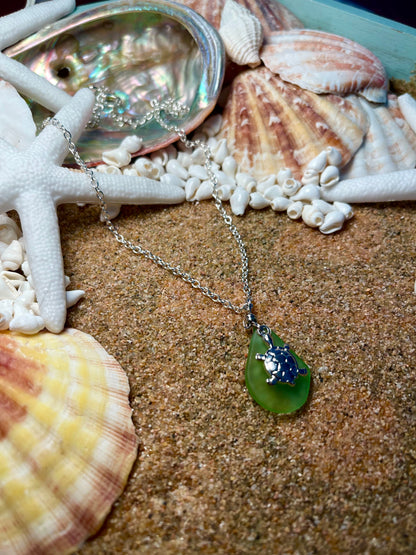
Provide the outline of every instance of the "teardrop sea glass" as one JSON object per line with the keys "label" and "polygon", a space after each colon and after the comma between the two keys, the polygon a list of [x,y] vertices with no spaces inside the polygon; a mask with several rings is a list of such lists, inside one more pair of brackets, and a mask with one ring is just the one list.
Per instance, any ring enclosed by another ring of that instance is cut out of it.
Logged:
{"label": "teardrop sea glass", "polygon": [[[265,409],[274,412],[283,414],[294,412],[303,406],[307,400],[309,394],[311,377],[309,368],[291,349],[290,352],[294,357],[300,370],[306,371],[305,375],[299,372],[294,385],[279,382],[274,385],[270,385],[266,381],[269,377],[263,361],[255,359],[257,354],[264,354],[268,351],[268,347],[260,335],[254,331],[250,344],[245,374],[247,388],[250,394],[257,403]],[[274,332],[271,332],[271,336],[276,347],[284,348],[285,344]]]}

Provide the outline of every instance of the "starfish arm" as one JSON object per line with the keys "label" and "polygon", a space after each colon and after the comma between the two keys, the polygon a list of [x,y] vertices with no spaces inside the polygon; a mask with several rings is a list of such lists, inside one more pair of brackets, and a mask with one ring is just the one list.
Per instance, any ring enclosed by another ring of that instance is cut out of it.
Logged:
{"label": "starfish arm", "polygon": [[[174,204],[183,202],[186,194],[182,188],[165,184],[142,177],[105,174],[94,172],[100,188],[104,192],[106,204],[138,204],[142,205],[157,204]],[[56,167],[54,171],[54,197],[56,204],[75,202],[98,203],[95,190],[92,186],[89,178],[83,173],[66,168]]]}
{"label": "starfish arm", "polygon": [[46,25],[59,19],[65,15],[73,11],[75,7],[75,0],[56,0],[39,4],[26,8],[20,10],[4,17],[0,18],[0,50],[1,50],[34,33]]}
{"label": "starfish arm", "polygon": [[[80,89],[74,96],[70,98],[69,102],[56,114],[56,118],[71,135],[74,142],[76,142],[90,118],[93,108],[95,100],[95,94],[89,89]],[[68,144],[61,130],[52,125],[48,125],[36,138],[30,147],[34,155],[42,158],[47,154],[49,160],[56,163],[61,164],[68,152]]]}
{"label": "starfish arm", "polygon": [[6,163],[7,163],[7,160],[10,156],[16,152],[16,148],[14,147],[1,137],[0,138],[0,167]]}
{"label": "starfish arm", "polygon": [[19,197],[15,206],[20,218],[29,263],[41,315],[47,328],[52,332],[59,333],[64,327],[66,316],[66,295],[63,262],[60,243],[59,228],[55,205],[52,198],[48,195],[32,191]]}
{"label": "starfish arm", "polygon": [[12,84],[21,94],[30,98],[55,113],[65,105],[71,98],[69,94],[55,86],[20,63],[0,52],[0,77]]}

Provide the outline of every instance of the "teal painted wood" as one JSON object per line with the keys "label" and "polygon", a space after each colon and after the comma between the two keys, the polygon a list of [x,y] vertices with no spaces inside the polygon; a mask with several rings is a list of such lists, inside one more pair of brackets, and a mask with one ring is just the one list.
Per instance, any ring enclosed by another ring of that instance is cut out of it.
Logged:
{"label": "teal painted wood", "polygon": [[385,68],[389,78],[409,80],[412,72],[416,70],[416,29],[351,6],[332,0],[278,0],[283,4],[299,18],[307,28],[318,29],[344,36],[361,44],[378,56]]}

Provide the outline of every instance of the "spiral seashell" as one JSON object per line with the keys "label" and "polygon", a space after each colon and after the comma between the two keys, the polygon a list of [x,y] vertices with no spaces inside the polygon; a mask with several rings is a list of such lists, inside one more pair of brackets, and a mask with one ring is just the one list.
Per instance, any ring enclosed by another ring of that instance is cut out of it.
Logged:
{"label": "spiral seashell", "polygon": [[100,164],[95,167],[95,171],[102,173],[116,175],[121,175],[122,173],[121,169],[118,167],[114,165],[113,165]]}
{"label": "spiral seashell", "polygon": [[191,202],[196,200],[196,195],[197,191],[201,184],[201,181],[196,177],[192,177],[188,179],[187,180],[185,184],[185,192],[186,200]]}
{"label": "spiral seashell", "polygon": [[298,192],[290,198],[293,201],[297,201],[310,202],[315,199],[320,199],[320,189],[317,185],[309,184],[300,188]]}
{"label": "spiral seashell", "polygon": [[281,186],[282,188],[283,193],[288,196],[292,196],[298,192],[298,191],[301,187],[301,182],[300,182],[292,177],[290,177],[283,181],[283,182]]}
{"label": "spiral seashell", "polygon": [[307,164],[306,169],[307,170],[312,170],[319,174],[320,173],[322,172],[327,164],[327,151],[323,150]]}
{"label": "spiral seashell", "polygon": [[220,185],[217,189],[217,193],[219,197],[222,201],[229,201],[235,189],[236,188],[232,186],[227,184],[222,184],[224,185]]}
{"label": "spiral seashell", "polygon": [[169,159],[166,165],[166,172],[174,174],[181,178],[181,179],[186,180],[188,179],[188,171],[182,166],[178,160],[174,159]]}
{"label": "spiral seashell", "polygon": [[269,188],[277,184],[277,175],[273,174],[264,178],[263,178],[257,182],[257,191],[261,193],[263,193]]}
{"label": "spiral seashell", "polygon": [[219,34],[223,40],[226,52],[230,59],[235,63],[239,65],[247,65],[254,67],[260,65],[261,61],[259,55],[260,48],[263,41],[263,35],[261,23],[253,13],[240,4],[232,0],[226,0],[222,13]]}
{"label": "spiral seashell", "polygon": [[249,174],[245,172],[238,172],[235,177],[237,185],[238,186],[246,189],[250,192],[254,191],[256,189],[257,183],[255,179]]}
{"label": "spiral seashell", "polygon": [[159,163],[165,167],[167,163],[170,159],[176,159],[178,153],[176,148],[172,144],[153,152],[150,154],[150,158],[154,163]]}
{"label": "spiral seashell", "polygon": [[337,201],[336,200],[333,204],[334,208],[335,209],[342,212],[345,216],[346,219],[348,220],[352,218],[354,214],[353,209],[349,204]]}
{"label": "spiral seashell", "polygon": [[319,185],[320,176],[318,172],[314,169],[310,168],[307,168],[304,172],[302,177],[301,180],[301,184],[304,185],[312,184],[313,185]]}
{"label": "spiral seashell", "polygon": [[338,167],[329,165],[323,171],[320,176],[320,185],[323,187],[331,187],[339,181],[340,177],[340,173]]}
{"label": "spiral seashell", "polygon": [[287,209],[287,214],[290,219],[294,219],[295,220],[300,218],[302,214],[303,208],[303,203],[300,201],[294,201],[292,199]]}
{"label": "spiral seashell", "polygon": [[13,317],[9,324],[9,330],[25,334],[36,334],[45,327],[45,323],[42,317],[34,314],[34,313],[26,308],[24,304],[16,301],[14,304],[14,312]]}
{"label": "spiral seashell", "polygon": [[329,203],[321,199],[315,199],[313,200],[312,201],[312,205],[323,214],[325,215],[330,212],[336,209],[334,205],[334,204]]}
{"label": "spiral seashell", "polygon": [[102,152],[102,159],[107,165],[114,166],[120,168],[129,164],[131,160],[131,154],[124,148],[120,147],[107,151]]}
{"label": "spiral seashell", "polygon": [[195,164],[192,164],[188,169],[188,173],[189,177],[196,177],[202,181],[207,180],[209,177],[207,171],[204,166]]}
{"label": "spiral seashell", "polygon": [[342,163],[342,154],[337,148],[330,146],[326,148],[327,157],[327,161],[328,165],[331,165],[339,167]]}
{"label": "spiral seashell", "polygon": [[265,190],[263,193],[264,198],[270,201],[271,201],[276,198],[284,196],[283,195],[283,191],[281,186],[277,185],[272,185],[272,186]]}
{"label": "spiral seashell", "polygon": [[286,31],[279,31],[268,36],[267,41],[261,52],[261,59],[267,68],[280,76],[284,80],[297,85],[302,88],[319,94],[324,93],[344,94],[349,93],[357,93],[362,95],[370,101],[381,103],[385,102],[388,88],[388,79],[382,63],[373,53],[361,45],[344,37],[322,31],[310,29],[298,29]]}
{"label": "spiral seashell", "polygon": [[230,204],[233,214],[240,216],[243,215],[249,203],[250,199],[250,193],[244,188],[240,186],[237,186],[232,195],[230,199]]}
{"label": "spiral seashell", "polygon": [[186,182],[182,179],[176,175],[171,173],[164,173],[160,178],[160,182],[166,184],[175,186],[183,188],[185,188]]}
{"label": "spiral seashell", "polygon": [[325,234],[335,233],[341,229],[346,219],[345,215],[342,211],[334,210],[327,213],[324,220],[323,224],[319,228],[320,231]]}
{"label": "spiral seashell", "polygon": [[140,137],[136,135],[132,135],[125,137],[122,141],[119,147],[127,151],[128,153],[133,154],[139,151],[141,148],[143,144],[143,139]]}
{"label": "spiral seashell", "polygon": [[309,226],[314,228],[322,225],[324,221],[325,216],[316,206],[312,205],[304,205],[302,211],[302,220]]}
{"label": "spiral seashell", "polygon": [[266,198],[260,193],[256,191],[257,192],[252,192],[250,195],[249,206],[253,208],[254,209],[262,209],[270,205],[270,201]]}
{"label": "spiral seashell", "polygon": [[120,366],[92,337],[77,330],[68,329],[59,334],[43,333],[27,336],[3,331],[0,335],[0,392],[2,399],[2,433],[0,437],[0,482],[2,486],[2,533],[0,539],[0,552],[27,554],[73,553],[87,538],[99,528],[114,502],[123,490],[137,453],[137,442],[128,401],[129,388],[127,378]]}
{"label": "spiral seashell", "polygon": [[211,181],[209,180],[204,180],[197,189],[194,196],[194,200],[198,201],[207,200],[211,198],[213,193],[213,185]]}
{"label": "spiral seashell", "polygon": [[283,185],[287,179],[293,178],[293,175],[291,169],[287,168],[282,168],[278,171],[277,176],[277,181],[279,185]]}
{"label": "spiral seashell", "polygon": [[286,211],[288,208],[292,203],[290,199],[286,197],[280,196],[281,197],[276,197],[271,200],[270,203],[271,208],[275,211]]}
{"label": "spiral seashell", "polygon": [[216,147],[212,149],[213,158],[215,162],[221,165],[224,161],[227,156],[229,156],[229,152],[227,144],[226,139],[222,139],[217,142],[217,143]]}
{"label": "spiral seashell", "polygon": [[222,164],[222,171],[229,176],[233,178],[235,177],[238,165],[234,157],[229,155],[224,160]]}
{"label": "spiral seashell", "polygon": [[[159,166],[154,163],[150,158],[146,157],[140,157],[135,160],[134,164],[133,164],[139,175],[140,176],[145,177],[151,179],[158,179],[161,177],[162,173]],[[170,166],[168,161],[168,163],[166,167]],[[182,166],[179,167],[183,168]],[[186,170],[183,171],[186,172]]]}
{"label": "spiral seashell", "polygon": [[1,263],[1,267],[5,270],[17,270],[21,265],[23,261],[24,257],[23,248],[20,242],[16,239],[11,242],[3,252],[0,258]]}

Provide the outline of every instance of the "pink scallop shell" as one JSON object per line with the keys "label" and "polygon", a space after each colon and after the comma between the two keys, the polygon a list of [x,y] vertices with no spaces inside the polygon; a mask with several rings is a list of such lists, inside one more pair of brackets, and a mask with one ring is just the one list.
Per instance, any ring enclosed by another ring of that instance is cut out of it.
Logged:
{"label": "pink scallop shell", "polygon": [[316,93],[333,93],[337,94],[358,93],[373,102],[385,102],[388,88],[388,79],[381,61],[369,50],[357,43],[347,38],[321,31],[305,29],[278,31],[269,36],[263,46],[260,56],[263,62],[272,72],[276,73],[284,80]]}

